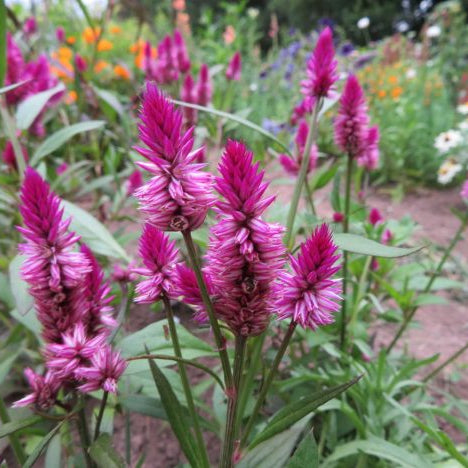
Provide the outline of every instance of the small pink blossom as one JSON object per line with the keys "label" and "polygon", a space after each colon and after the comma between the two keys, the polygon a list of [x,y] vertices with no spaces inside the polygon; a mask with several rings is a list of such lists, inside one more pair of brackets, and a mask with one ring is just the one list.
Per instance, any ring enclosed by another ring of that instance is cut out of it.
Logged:
{"label": "small pink blossom", "polygon": [[209,69],[206,64],[202,64],[199,73],[198,81],[195,90],[196,97],[196,101],[199,105],[203,106],[207,106],[211,102],[212,96],[212,85],[209,73]]}
{"label": "small pink blossom", "polygon": [[393,234],[387,227],[382,234],[381,241],[384,244],[389,244],[392,242],[393,238]]}
{"label": "small pink blossom", "polygon": [[[11,141],[9,140],[5,143],[5,147],[2,154],[2,158],[4,162],[11,168],[17,171],[17,163],[13,145]],[[20,145],[23,155],[26,164],[29,160],[29,156],[26,147],[22,145]]]}
{"label": "small pink blossom", "polygon": [[65,34],[65,30],[62,26],[58,26],[60,27],[57,27],[55,33],[57,41],[62,43],[65,42],[66,37]]}
{"label": "small pink blossom", "polygon": [[23,30],[26,35],[29,36],[37,32],[37,26],[36,19],[33,17],[28,17],[25,21],[23,26]]}
{"label": "small pink blossom", "polygon": [[231,81],[239,81],[241,77],[242,63],[241,55],[240,52],[236,52],[231,59],[226,70],[226,78]]}
{"label": "small pink blossom", "polygon": [[369,216],[368,218],[371,225],[376,226],[376,225],[384,220],[383,216],[377,208],[372,208],[369,214]]}
{"label": "small pink blossom", "polygon": [[81,73],[85,72],[87,69],[87,63],[86,61],[80,54],[76,53],[74,58],[76,70]]}
{"label": "small pink blossom", "polygon": [[137,276],[134,272],[134,263],[132,260],[127,267],[125,267],[117,263],[113,267],[111,278],[114,281],[122,283],[128,283],[136,281]]}
{"label": "small pink blossom", "polygon": [[466,180],[463,185],[461,190],[460,195],[464,200],[468,200],[468,180]]}
{"label": "small pink blossom", "polygon": [[138,170],[134,170],[130,175],[127,180],[125,186],[126,184],[126,191],[128,195],[132,195],[136,190],[142,186],[144,182],[143,179],[142,173]]}
{"label": "small pink blossom", "polygon": [[67,171],[68,169],[68,164],[66,162],[62,162],[56,169],[56,173],[57,175],[61,175]]}
{"label": "small pink blossom", "polygon": [[50,370],[46,372],[45,376],[37,374],[30,368],[26,368],[24,372],[26,378],[33,392],[20,400],[15,402],[12,406],[15,408],[33,405],[40,410],[46,410],[55,404],[57,394],[62,382],[56,374]]}
{"label": "small pink blossom", "polygon": [[380,137],[379,133],[379,129],[376,125],[368,129],[364,150],[357,160],[358,165],[364,167],[369,171],[374,170],[377,168],[379,160],[379,141]]}
{"label": "small pink blossom", "polygon": [[190,68],[190,61],[184,39],[181,33],[176,29],[173,35],[174,52],[176,59],[178,70],[183,74],[188,72]]}
{"label": "small pink blossom", "polygon": [[344,219],[344,214],[340,212],[334,212],[333,215],[333,222],[338,223],[342,223]]}

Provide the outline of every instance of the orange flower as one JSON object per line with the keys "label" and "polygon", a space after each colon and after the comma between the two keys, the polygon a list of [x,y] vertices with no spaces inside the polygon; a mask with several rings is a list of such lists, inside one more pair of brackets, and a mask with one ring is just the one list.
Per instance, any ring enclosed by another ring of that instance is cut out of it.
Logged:
{"label": "orange flower", "polygon": [[129,80],[130,78],[130,73],[128,69],[122,65],[119,64],[114,67],[114,73],[117,77],[125,80]]}
{"label": "orange flower", "polygon": [[398,83],[398,79],[397,76],[393,75],[392,75],[390,76],[389,76],[388,80],[390,84],[396,84]]}
{"label": "orange flower", "polygon": [[63,60],[70,61],[73,55],[73,53],[71,49],[67,47],[60,47],[58,50],[58,58],[59,60]]}
{"label": "orange flower", "polygon": [[176,25],[177,27],[183,34],[188,35],[190,34],[190,17],[187,13],[181,12],[177,12],[176,17]]}
{"label": "orange flower", "polygon": [[71,104],[77,101],[77,92],[74,90],[70,90],[72,91],[69,91],[65,99],[65,103],[70,105]]}
{"label": "orange flower", "polygon": [[134,62],[136,67],[140,69],[142,69],[144,64],[145,56],[142,50],[139,54],[135,56]]}
{"label": "orange flower", "polygon": [[101,28],[97,27],[96,26],[93,30],[89,27],[85,28],[82,34],[83,39],[86,43],[90,44],[95,42],[100,37],[101,33]]}
{"label": "orange flower", "polygon": [[382,99],[386,97],[386,93],[387,94],[385,90],[379,90],[378,95],[378,97]]}
{"label": "orange flower", "polygon": [[107,62],[103,60],[98,60],[94,67],[94,71],[97,73],[99,73],[103,70],[109,66],[108,62]]}
{"label": "orange flower", "polygon": [[110,41],[105,39],[101,39],[98,43],[97,49],[99,52],[108,51],[112,49],[113,47],[113,43]]}
{"label": "orange flower", "polygon": [[74,36],[69,36],[66,38],[66,42],[71,45],[75,44],[76,42],[76,37]]}
{"label": "orange flower", "polygon": [[226,45],[228,45],[235,41],[236,36],[236,32],[233,26],[232,25],[228,25],[226,28],[224,33],[223,34],[224,41]]}
{"label": "orange flower", "polygon": [[394,99],[396,99],[400,97],[403,91],[404,90],[400,87],[396,87],[392,89],[391,94]]}
{"label": "orange flower", "polygon": [[116,26],[111,26],[110,28],[110,32],[113,34],[120,34],[122,31],[121,27],[114,25]]}
{"label": "orange flower", "polygon": [[137,53],[143,50],[144,46],[145,43],[143,39],[139,39],[138,42],[135,43],[130,46],[129,51],[132,53]]}
{"label": "orange flower", "polygon": [[186,7],[185,0],[173,0],[172,2],[172,6],[174,10],[179,11],[184,11]]}

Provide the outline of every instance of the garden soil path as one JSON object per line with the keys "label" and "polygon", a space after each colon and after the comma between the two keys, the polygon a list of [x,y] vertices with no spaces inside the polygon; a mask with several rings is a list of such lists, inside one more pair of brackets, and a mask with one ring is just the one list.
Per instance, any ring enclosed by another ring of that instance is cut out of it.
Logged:
{"label": "garden soil path", "polygon": [[[466,306],[467,294],[466,290],[457,294],[449,292],[443,293],[449,304],[444,305],[434,305],[421,307],[416,314],[417,325],[406,332],[398,345],[399,349],[407,348],[415,357],[422,358],[440,353],[439,363],[468,341],[468,311]],[[460,205],[459,189],[451,189],[442,191],[429,189],[417,189],[406,196],[402,202],[395,203],[382,191],[375,190],[368,193],[367,202],[369,206],[378,208],[386,219],[399,219],[408,214],[421,226],[416,235],[417,240],[446,246],[458,228],[459,222],[450,211],[452,207],[464,208]],[[174,438],[167,423],[156,420],[148,416],[133,414],[131,418],[132,424],[132,466],[134,466],[142,453],[146,455],[142,467],[161,468],[176,467],[183,459],[178,443]],[[458,360],[457,364],[446,371],[437,380],[436,384],[445,390],[468,399],[468,352]],[[135,306],[131,314],[132,318],[129,331],[141,328],[154,320],[154,315],[145,307]],[[390,342],[396,330],[396,325],[385,323],[374,328],[376,350]],[[333,213],[326,191],[316,193],[318,214],[326,220],[330,220]],[[277,194],[277,203],[288,203],[292,192],[292,186],[272,185],[270,191]],[[468,263],[468,242],[465,238],[456,248],[457,259],[466,271]],[[117,416],[115,427],[117,449],[124,454],[124,425],[121,417]],[[213,436],[207,435],[210,459],[214,467],[217,463],[218,459],[219,442]],[[454,368],[461,369],[461,381],[456,385],[448,379]],[[190,317],[182,311],[180,318],[190,327]],[[191,375],[192,380],[196,382],[201,376]]]}

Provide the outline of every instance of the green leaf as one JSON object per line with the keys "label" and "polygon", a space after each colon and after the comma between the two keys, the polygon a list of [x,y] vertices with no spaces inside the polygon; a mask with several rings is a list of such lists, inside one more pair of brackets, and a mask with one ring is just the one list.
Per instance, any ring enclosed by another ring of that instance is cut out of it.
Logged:
{"label": "green leaf", "polygon": [[287,468],[302,468],[307,466],[309,468],[318,468],[319,464],[319,457],[317,445],[315,439],[314,439],[312,430],[310,430],[302,440],[287,465]]}
{"label": "green leaf", "polygon": [[346,233],[338,233],[334,235],[334,239],[339,248],[354,253],[379,257],[383,257],[394,258],[407,256],[419,251],[424,247],[420,246],[412,248],[403,248],[384,245],[370,239],[358,235]]}
{"label": "green leaf", "polygon": [[18,129],[24,130],[28,129],[43,109],[51,97],[66,89],[63,83],[58,83],[55,87],[30,96],[19,104],[16,113],[16,125]]}
{"label": "green leaf", "polygon": [[62,421],[53,428],[41,441],[35,448],[24,464],[22,468],[32,468],[37,460],[41,455],[43,451],[54,437],[59,430],[62,425],[64,421]]}
{"label": "green leaf", "polygon": [[22,279],[21,270],[25,257],[17,255],[10,263],[9,268],[9,278],[11,290],[15,300],[17,309],[20,315],[25,316],[33,307],[33,300],[28,291],[28,284]]}
{"label": "green leaf", "polygon": [[229,113],[212,108],[206,107],[177,100],[172,99],[172,102],[178,105],[195,109],[234,121],[251,129],[265,136],[277,144],[282,150],[291,155],[291,150],[272,134],[260,126],[237,115]]}
{"label": "green leaf", "polygon": [[123,116],[125,112],[122,105],[116,96],[112,93],[106,90],[93,86],[94,91],[95,91],[98,98],[108,104],[119,116]]}
{"label": "green leaf", "polygon": [[35,166],[43,157],[55,151],[74,136],[81,133],[97,129],[103,126],[105,122],[101,120],[94,120],[92,121],[88,121],[82,122],[65,127],[50,135],[36,150],[30,162],[30,166]]}
{"label": "green leaf", "polygon": [[166,411],[167,416],[173,431],[179,441],[181,448],[191,465],[195,467],[200,466],[197,455],[197,451],[195,442],[191,432],[187,429],[190,425],[187,416],[187,412],[184,410],[171,387],[168,381],[157,365],[152,359],[148,359],[149,366],[156,386],[160,395],[162,403]]}
{"label": "green leaf", "polygon": [[25,419],[14,421],[9,422],[4,424],[0,427],[0,438],[8,436],[24,428],[28,427],[37,423],[41,421],[41,418],[37,416],[33,416]]}
{"label": "green leaf", "polygon": [[4,382],[4,381],[10,370],[13,364],[20,354],[21,353],[21,349],[20,349],[15,352],[11,352],[10,350],[5,350],[6,356],[2,356],[2,360],[0,362],[0,382]]}
{"label": "green leaf", "polygon": [[[287,429],[281,432],[270,439],[261,443],[252,450],[249,450],[244,458],[236,466],[236,468],[281,468],[285,467],[288,459],[296,444],[299,437],[311,416],[306,416]],[[300,466],[309,468],[315,465],[306,464]]]}
{"label": "green leaf", "polygon": [[104,468],[125,468],[125,463],[121,456],[118,454],[112,446],[112,443],[110,435],[106,433],[102,433],[89,449],[89,453],[92,459],[96,462],[99,467]]}
{"label": "green leaf", "polygon": [[6,9],[4,0],[0,0],[0,86],[3,86],[5,76],[7,67],[7,51],[6,36],[7,32],[6,23]]}
{"label": "green leaf", "polygon": [[72,218],[70,229],[74,231],[81,236],[83,241],[96,253],[110,257],[122,259],[128,262],[130,259],[122,247],[104,225],[88,212],[68,201],[64,200],[62,202],[65,216]]}
{"label": "green leaf", "polygon": [[154,418],[161,419],[167,419],[166,413],[160,399],[158,399],[142,395],[134,394],[133,395],[123,396],[119,396],[119,402],[123,408],[133,412],[149,416]]}
{"label": "green leaf", "polygon": [[316,409],[323,404],[339,395],[358,381],[362,377],[359,376],[346,383],[321,391],[315,392],[308,396],[295,401],[279,410],[270,420],[264,430],[257,435],[249,446],[250,450],[260,443],[272,437],[281,432]]}
{"label": "green leaf", "polygon": [[376,457],[380,460],[388,460],[396,465],[405,468],[426,468],[431,465],[428,460],[424,460],[419,456],[408,451],[408,450],[379,438],[373,437],[368,440],[360,440],[347,443],[338,447],[321,465],[324,468],[331,465],[336,466],[334,462],[341,459],[356,455],[362,452]]}
{"label": "green leaf", "polygon": [[414,305],[418,306],[431,305],[435,304],[442,305],[446,304],[449,302],[444,297],[431,294],[420,294],[416,299],[414,303]]}
{"label": "green leaf", "polygon": [[48,468],[62,468],[61,459],[61,439],[60,434],[56,434],[58,435],[54,436],[50,443],[46,453],[44,466]]}
{"label": "green leaf", "polygon": [[21,315],[16,309],[10,310],[10,316],[20,323],[34,334],[40,342],[42,341],[41,334],[42,326],[38,319],[36,314],[34,310],[29,311],[26,315]]}
{"label": "green leaf", "polygon": [[339,164],[334,164],[330,167],[324,167],[315,172],[310,183],[311,190],[317,190],[327,185],[335,176],[339,168]]}

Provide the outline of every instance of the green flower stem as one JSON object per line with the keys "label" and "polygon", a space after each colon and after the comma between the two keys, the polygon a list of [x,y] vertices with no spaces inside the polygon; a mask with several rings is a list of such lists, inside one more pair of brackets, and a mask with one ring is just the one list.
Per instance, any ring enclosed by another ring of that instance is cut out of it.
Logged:
{"label": "green flower stem", "polygon": [[289,327],[278,350],[269,372],[262,386],[256,403],[243,434],[241,442],[241,447],[245,446],[249,435],[253,427],[256,418],[263,404],[270,386],[277,372],[280,363],[284,355],[290,340],[295,330],[297,323],[293,320],[291,320]]}
{"label": "green flower stem", "polygon": [[468,343],[467,343],[457,351],[454,353],[433,371],[423,378],[423,382],[427,382],[432,379],[437,375],[447,366],[457,359],[465,352],[468,350]]}
{"label": "green flower stem", "polygon": [[[202,459],[202,465],[208,467],[209,467],[209,461],[202,433],[200,426],[190,385],[185,366],[183,362],[179,361],[177,363],[188,408],[190,413],[197,442]],[[170,333],[175,355],[179,358],[182,358],[182,353],[176,327],[172,308],[169,300],[164,294],[162,298],[168,322]]]}
{"label": "green flower stem", "polygon": [[[22,466],[26,459],[26,455],[25,454],[22,446],[16,434],[14,432],[8,436],[13,451],[18,462],[19,466]],[[11,420],[4,402],[2,397],[0,397],[0,419],[4,424],[10,422]]]}
{"label": "green flower stem", "polygon": [[200,291],[209,319],[213,332],[216,344],[220,357],[223,370],[226,390],[228,391],[232,389],[232,373],[228,355],[226,349],[225,340],[221,332],[219,324],[214,312],[214,308],[205,283],[193,241],[190,231],[184,231],[183,235],[192,267],[194,271]]}
{"label": "green flower stem", "polygon": [[[432,274],[426,286],[423,291],[423,294],[429,292],[435,280],[439,275],[445,263],[449,257],[452,251],[461,238],[464,231],[468,223],[468,212],[463,219],[458,230],[447,248],[436,269]],[[413,318],[418,308],[417,306],[413,306],[405,317],[394,338],[386,350],[388,354],[393,348],[406,329]]]}
{"label": "green flower stem", "polygon": [[80,438],[81,445],[87,468],[94,468],[95,465],[89,453],[90,441],[90,437],[86,417],[83,398],[82,397],[80,403],[82,406],[78,412],[78,417],[77,422],[78,430]]}
{"label": "green flower stem", "polygon": [[313,198],[313,190],[311,190],[308,181],[306,177],[305,183],[305,187],[306,191],[307,199],[313,215],[316,216],[317,216],[317,214]]}
{"label": "green flower stem", "polygon": [[9,113],[7,109],[4,105],[4,100],[0,98],[0,110],[5,126],[6,133],[12,144],[14,152],[19,175],[21,181],[23,180],[26,167],[26,163],[23,152],[20,145],[17,137],[15,121]]}
{"label": "green flower stem", "polygon": [[222,457],[220,466],[223,468],[233,468],[233,460],[234,448],[237,435],[237,411],[242,377],[247,339],[243,336],[236,336],[235,345],[234,370],[234,386],[231,397],[228,401],[227,416],[226,421],[224,442],[223,444]]}
{"label": "green flower stem", "polygon": [[95,432],[94,433],[94,439],[92,440],[96,440],[99,437],[101,424],[103,417],[108,398],[109,392],[105,391],[104,392],[103,397],[101,401],[100,409],[96,420]]}
{"label": "green flower stem", "polygon": [[359,282],[357,296],[352,309],[350,320],[350,324],[351,334],[353,331],[354,325],[356,321],[359,310],[359,305],[361,301],[365,295],[366,289],[366,283],[369,271],[370,266],[372,262],[373,256],[367,256],[363,269]]}
{"label": "green flower stem", "polygon": [[320,109],[324,100],[320,99],[319,100],[314,107],[310,120],[310,126],[304,150],[302,162],[291,202],[286,225],[287,230],[284,241],[289,250],[293,248],[294,237],[293,235],[294,223],[298,208],[299,200],[301,196],[302,188],[307,179],[307,175],[310,159],[310,150],[316,138],[318,123],[318,117]]}
{"label": "green flower stem", "polygon": [[[343,275],[342,290],[343,298],[341,316],[341,329],[340,340],[341,348],[344,348],[346,340],[347,316],[347,296],[348,274],[348,251],[343,251]],[[343,227],[343,232],[348,234],[349,230],[350,204],[351,200],[351,184],[353,168],[353,158],[348,154],[346,176],[345,201],[345,205]]]}

